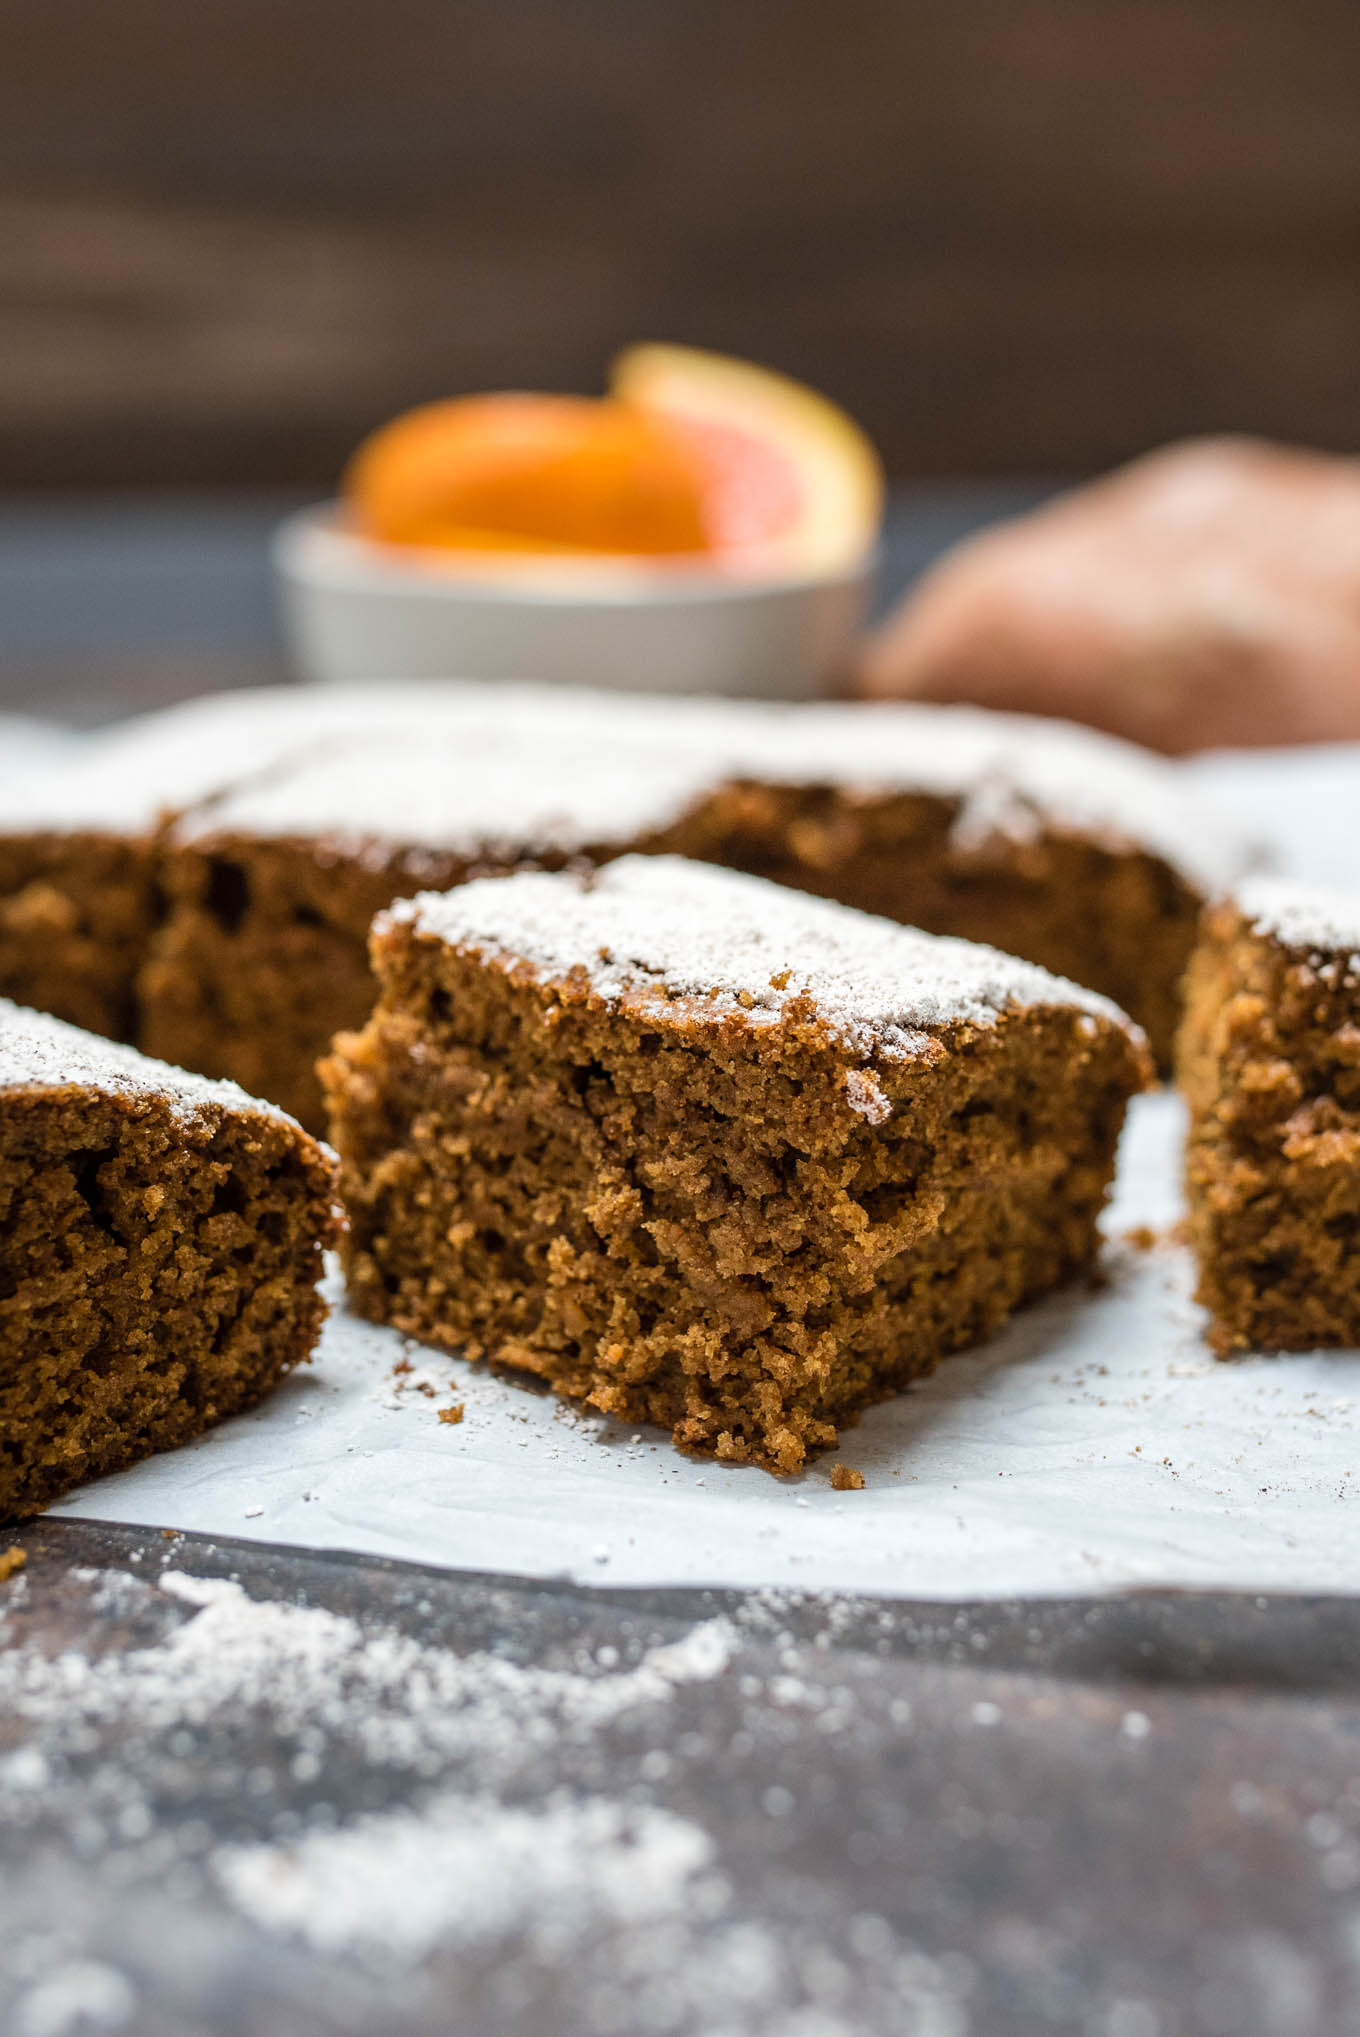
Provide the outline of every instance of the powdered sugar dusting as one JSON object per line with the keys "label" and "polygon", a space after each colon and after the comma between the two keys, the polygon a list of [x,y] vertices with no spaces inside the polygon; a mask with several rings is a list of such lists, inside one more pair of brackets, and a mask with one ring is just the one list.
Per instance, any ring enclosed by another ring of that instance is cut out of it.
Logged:
{"label": "powdered sugar dusting", "polygon": [[200,806],[296,757],[304,757],[345,737],[420,732],[441,721],[460,727],[492,716],[496,688],[413,682],[404,685],[339,686],[322,690],[296,686],[256,688],[203,696],[81,739],[21,773],[4,773],[0,747],[0,833],[105,831],[136,836],[149,832],[168,816]]}
{"label": "powdered sugar dusting", "polygon": [[573,730],[528,735],[514,724],[472,722],[455,732],[437,719],[418,731],[382,731],[364,740],[317,746],[310,755],[255,782],[180,824],[177,839],[203,841],[226,835],[325,841],[330,852],[362,860],[380,858],[394,849],[429,849],[473,860],[512,862],[537,855],[564,855],[620,844],[674,823],[712,787],[712,760],[691,750],[643,747],[617,736],[612,743]]}
{"label": "powdered sugar dusting", "polygon": [[1200,889],[1217,889],[1240,874],[1249,858],[1240,829],[1195,793],[1178,766],[1093,731],[1045,719],[934,705],[779,704],[468,682],[439,686],[414,682],[407,686],[329,689],[317,707],[312,750],[298,752],[291,768],[249,779],[184,831],[325,837],[347,852],[363,854],[369,845],[422,842],[465,855],[563,853],[663,829],[725,784],[745,779],[776,785],[835,787],[864,797],[914,791],[957,802],[955,844],[973,851],[994,838],[1027,841],[1045,828],[1089,837],[1118,852],[1143,849],[1164,859]]}
{"label": "powdered sugar dusting", "polygon": [[[1111,1002],[1032,965],[980,945],[934,936],[737,873],[670,857],[627,857],[592,875],[526,873],[399,902],[388,917],[508,967],[527,962],[544,982],[564,981],[583,971],[594,993],[613,1003],[647,1001],[649,1009],[683,997],[685,1020],[742,1018],[751,1025],[777,1024],[792,1008],[813,1009],[831,1037],[858,1054],[899,1058],[925,1051],[935,1030],[961,1022],[991,1026],[1003,1013],[1029,1006],[1067,1006],[1137,1031]],[[872,1117],[874,1104],[866,1090],[851,1105]]]}
{"label": "powdered sugar dusting", "polygon": [[1306,884],[1291,879],[1260,877],[1242,884],[1235,895],[1238,905],[1255,930],[1291,947],[1306,948],[1326,955],[1360,954],[1360,892]]}
{"label": "powdered sugar dusting", "polygon": [[243,1113],[294,1124],[279,1107],[252,1097],[232,1082],[209,1079],[143,1055],[132,1048],[83,1031],[56,1018],[0,999],[0,1090],[47,1090],[86,1087],[117,1096],[160,1099],[180,1120],[193,1120],[207,1111]]}

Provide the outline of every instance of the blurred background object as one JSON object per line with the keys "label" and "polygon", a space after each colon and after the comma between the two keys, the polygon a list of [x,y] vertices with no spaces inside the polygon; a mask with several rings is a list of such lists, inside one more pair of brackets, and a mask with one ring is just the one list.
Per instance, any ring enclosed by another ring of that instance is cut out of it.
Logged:
{"label": "blurred background object", "polygon": [[896,613],[860,647],[856,689],[872,697],[955,702],[1077,720],[1166,752],[1360,739],[1360,462],[1235,436],[1179,441],[958,546],[922,578]]}
{"label": "blurred background object", "polygon": [[[1360,13],[1340,0],[1238,0],[781,0],[637,6],[636,0],[196,0],[10,0],[0,102],[0,481],[11,500],[1,570],[21,583],[17,611],[0,601],[0,654],[10,695],[94,698],[104,681],[72,676],[88,639],[153,695],[176,688],[175,659],[189,642],[222,675],[262,674],[277,658],[263,565],[264,531],[284,505],[326,492],[362,433],[406,405],[468,388],[594,389],[617,345],[651,333],[741,353],[811,381],[863,421],[898,480],[971,476],[972,488],[916,497],[926,522],[897,518],[889,588],[942,536],[1037,496],[1045,476],[1079,476],[1184,432],[1242,428],[1346,451],[1360,439],[1360,282],[1353,195],[1360,177]],[[79,526],[90,584],[129,596],[116,615],[59,599],[36,612],[40,583],[69,585],[68,556],[34,552],[50,526],[25,503],[97,491],[145,499],[119,530]],[[162,490],[215,495],[193,547],[188,506],[166,512]],[[134,595],[151,584],[168,623],[153,642]],[[168,513],[168,550],[147,548]]]}

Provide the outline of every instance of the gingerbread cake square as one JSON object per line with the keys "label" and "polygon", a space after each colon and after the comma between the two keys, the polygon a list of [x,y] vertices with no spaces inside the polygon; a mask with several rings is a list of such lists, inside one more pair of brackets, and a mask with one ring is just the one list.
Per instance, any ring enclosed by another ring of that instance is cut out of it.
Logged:
{"label": "gingerbread cake square", "polygon": [[295,688],[206,697],[83,739],[44,763],[0,782],[0,995],[53,1013],[87,1030],[127,1041],[136,1037],[135,976],[160,913],[157,836],[164,820],[256,770],[315,726],[316,711]]}
{"label": "gingerbread cake square", "polygon": [[1048,719],[913,702],[879,707],[832,704],[744,708],[728,720],[726,768],[707,799],[667,833],[664,846],[676,853],[737,868],[932,932],[996,946],[1102,992],[1130,1013],[1146,1031],[1160,1068],[1169,1069],[1183,977],[1203,901],[1244,874],[1255,852],[1238,824],[1202,799],[1177,765],[1091,730]]}
{"label": "gingerbread cake square", "polygon": [[361,1313],[448,1348],[539,1375],[560,1392],[626,1419],[662,1423],[683,1446],[789,1473],[868,1403],[895,1391],[1090,1263],[1126,1103],[1149,1073],[1141,1033],[1105,1000],[995,951],[914,931],[752,878],[671,858],[626,857],[593,874],[522,873],[400,903],[373,930],[380,999],[365,1029],[340,1039],[323,1069],[351,1231],[345,1250],[352,1303]]}
{"label": "gingerbread cake square", "polygon": [[317,1290],[324,1248],[336,1234],[334,1157],[282,1113],[228,1085],[190,1076],[43,1014],[0,1003],[0,1519],[33,1512],[75,1484],[176,1444],[257,1401],[312,1349],[325,1312]]}
{"label": "gingerbread cake square", "polygon": [[135,979],[163,913],[161,833],[168,822],[279,766],[290,754],[314,745],[320,732],[425,725],[441,711],[442,690],[415,682],[408,686],[338,687],[320,694],[300,687],[274,687],[207,696],[123,723],[110,731],[72,741],[20,771],[0,772],[0,994],[109,1037],[141,1043]]}
{"label": "gingerbread cake square", "polygon": [[1179,1072],[1189,1111],[1187,1182],[1191,1238],[1198,1266],[1198,1298],[1210,1313],[1209,1341],[1222,1354],[1245,1348],[1279,1351],[1360,1345],[1360,896],[1261,877],[1210,909],[1187,978],[1186,1011],[1179,1042]]}

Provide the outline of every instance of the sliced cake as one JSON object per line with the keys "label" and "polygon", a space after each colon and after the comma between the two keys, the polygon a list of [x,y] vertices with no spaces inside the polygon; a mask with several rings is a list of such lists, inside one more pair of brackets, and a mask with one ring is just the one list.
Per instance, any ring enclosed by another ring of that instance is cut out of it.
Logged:
{"label": "sliced cake", "polygon": [[336,1233],[333,1157],[288,1117],[233,1087],[182,1073],[48,1016],[0,1003],[0,1519],[33,1512],[75,1484],[181,1442],[256,1401],[311,1351],[325,1312],[317,1291],[323,1248]]}
{"label": "sliced cake", "polygon": [[161,916],[160,835],[166,823],[314,745],[320,733],[424,725],[439,712],[440,688],[415,684],[382,688],[336,687],[323,694],[296,687],[265,688],[203,697],[80,740],[18,771],[0,770],[0,994],[113,1038],[137,1040],[136,975]]}
{"label": "sliced cake", "polygon": [[1179,1043],[1179,1071],[1190,1114],[1187,1172],[1191,1233],[1198,1264],[1198,1298],[1210,1313],[1210,1340],[1221,1354],[1244,1348],[1288,1350],[1360,1345],[1360,896],[1277,879],[1255,879],[1209,911],[1187,978],[1186,1012]]}
{"label": "sliced cake", "polygon": [[132,1039],[137,1031],[133,984],[159,913],[157,834],[164,818],[205,798],[314,732],[316,717],[296,688],[217,696],[129,722],[109,733],[92,736],[32,769],[0,780],[0,994],[55,1013],[77,1025],[113,1038]]}
{"label": "sliced cake", "polygon": [[353,1306],[410,1334],[540,1376],[561,1392],[627,1419],[660,1422],[685,1446],[787,1473],[868,1403],[896,1390],[1090,1263],[1126,1103],[1149,1072],[1141,1034],[1110,1004],[1029,964],[678,858],[626,858],[596,873],[524,873],[405,901],[377,921],[373,949],[380,999],[365,1029],[341,1039],[323,1069],[352,1231],[345,1249]]}
{"label": "sliced cake", "polygon": [[450,886],[477,872],[602,860],[630,850],[675,854],[734,867],[936,932],[986,941],[1097,988],[1134,1012],[1165,1061],[1179,1010],[1178,988],[1204,894],[1241,868],[1241,838],[1187,793],[1176,768],[1083,730],[960,709],[767,706],[467,685],[430,697],[406,688],[405,720],[378,731],[340,722],[306,751],[186,814],[163,838],[161,881],[171,909],[139,984],[141,1042],[148,1050],[273,1096],[314,1126],[322,1122],[313,1065],[335,1031],[360,1024],[373,998],[365,945],[372,912],[405,892]]}

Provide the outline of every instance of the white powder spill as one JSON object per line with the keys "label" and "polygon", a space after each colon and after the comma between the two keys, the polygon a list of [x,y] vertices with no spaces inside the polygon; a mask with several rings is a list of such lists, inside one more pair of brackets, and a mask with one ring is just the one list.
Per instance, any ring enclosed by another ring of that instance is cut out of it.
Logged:
{"label": "white powder spill", "polygon": [[[57,1828],[101,1888],[132,1891],[129,1913],[224,1936],[221,1906],[277,1947],[256,1946],[258,1963],[310,1953],[341,1988],[395,2004],[431,1960],[454,1954],[508,1992],[490,1998],[512,2028],[520,1987],[541,1975],[564,1996],[564,2026],[691,2037],[851,2037],[867,2026],[911,2037],[967,2037],[975,1968],[961,1953],[929,1955],[871,1912],[786,1923],[743,1915],[745,1892],[721,1858],[722,1818],[711,1832],[689,1814],[686,1769],[702,1759],[706,1707],[740,1698],[742,1719],[756,1719],[763,1694],[785,1722],[795,1709],[827,1734],[908,1730],[874,1698],[875,1681],[828,1685],[812,1670],[833,1635],[862,1614],[852,1600],[823,1601],[818,1630],[799,1639],[787,1624],[800,1600],[768,1591],[648,1649],[615,1622],[608,1645],[568,1628],[552,1644],[567,1667],[522,1667],[486,1649],[466,1654],[316,1608],[253,1600],[233,1579],[69,1570],[87,1610],[111,1621],[102,1652],[0,1651],[0,1715],[31,1739],[8,1759],[0,1822]],[[18,2037],[62,2037],[138,2024],[148,1956],[138,1933],[128,1935],[128,1974],[84,1952],[90,1935],[51,1914],[40,1890],[14,1944]],[[779,1668],[749,1674],[721,1700],[702,1691],[753,1641]],[[756,1793],[754,1817],[787,1829],[800,1805],[800,1791],[771,1780]],[[206,1815],[182,1788],[205,1764],[209,1797],[231,1773],[232,1801]],[[151,1641],[133,1636],[179,1611],[178,1624]],[[653,1799],[675,1777],[685,1809]],[[744,1729],[730,1743],[747,1763],[757,1743]],[[6,1601],[19,1611],[30,1587],[20,1578]],[[779,1763],[782,1731],[760,1758]],[[357,1789],[364,1806],[336,1818]]]}
{"label": "white powder spill", "polygon": [[74,1731],[82,1720],[133,1719],[146,1733],[203,1723],[233,1706],[264,1705],[280,1735],[317,1725],[353,1733],[367,1761],[389,1765],[475,1753],[482,1765],[515,1760],[524,1742],[592,1734],[639,1705],[668,1702],[678,1687],[722,1674],[735,1639],[724,1619],[699,1624],[681,1641],[649,1651],[635,1664],[607,1674],[522,1666],[487,1653],[460,1655],[384,1628],[367,1634],[355,1621],[325,1610],[251,1599],[238,1584],[165,1572],[158,1589],[199,1609],[155,1646],[92,1661],[72,1651],[49,1660],[0,1654],[0,1710],[31,1720],[60,1721]]}
{"label": "white powder spill", "polygon": [[[997,950],[929,934],[785,889],[761,879],[676,858],[631,856],[590,875],[529,873],[479,882],[401,902],[385,917],[510,968],[527,962],[543,982],[567,982],[580,971],[598,996],[662,1015],[670,997],[684,997],[683,1020],[738,1018],[753,1024],[777,1023],[785,1013],[810,1007],[833,1036],[853,1052],[899,1058],[931,1050],[930,1030],[956,1022],[991,1025],[1005,1012],[1036,1006],[1067,1007],[1137,1031],[1110,1001]],[[863,1094],[852,1106],[873,1117],[874,1099]]]}
{"label": "white powder spill", "polygon": [[136,1993],[123,1973],[101,1962],[83,1960],[66,1963],[18,1999],[10,2026],[11,2037],[77,2037],[77,2033],[123,2028],[129,2023],[137,2007]]}
{"label": "white powder spill", "polygon": [[[668,1706],[683,1687],[723,1675],[737,1640],[727,1619],[712,1619],[623,1665],[613,1646],[567,1670],[522,1666],[483,1651],[465,1655],[320,1609],[253,1599],[235,1582],[166,1571],[154,1586],[126,1573],[75,1573],[96,1606],[116,1618],[133,1616],[167,1597],[194,1611],[155,1643],[91,1658],[71,1649],[51,1659],[13,1649],[0,1656],[0,1714],[38,1726],[58,1763],[89,1745],[92,1729],[125,1728],[144,1741],[265,1713],[272,1741],[296,1735],[295,1779],[315,1779],[326,1744],[347,1745],[366,1765],[434,1775],[452,1760],[474,1780],[473,1789],[441,1787],[430,1796],[275,1842],[218,1845],[207,1866],[231,1902],[266,1930],[300,1935],[322,1952],[412,1961],[438,1942],[466,1943],[530,1929],[572,1933],[590,1923],[631,1925],[725,1900],[720,1881],[694,1882],[712,1859],[712,1841],[697,1825],[666,1810],[587,1794],[523,1807],[499,1803],[492,1792],[565,1744],[588,1745],[603,1728],[644,1707]],[[3,1779],[17,1799],[50,1784],[48,1757],[32,1746],[10,1755]],[[125,1838],[145,1837],[152,1819],[135,1801],[119,1801],[111,1814]],[[47,2009],[33,2009],[35,2037]]]}
{"label": "white powder spill", "polygon": [[684,1908],[690,1882],[712,1857],[712,1841],[697,1826],[656,1807],[633,1811],[605,1800],[561,1804],[541,1811],[507,1808],[492,1801],[451,1795],[435,1798],[419,1812],[400,1811],[368,1817],[341,1831],[311,1833],[296,1845],[223,1848],[213,1865],[228,1898],[265,1928],[297,1933],[321,1952],[354,1951],[417,1958],[438,1941],[454,1945],[526,1930],[546,1920],[559,1932],[581,1929],[598,1920],[632,1925]]}

